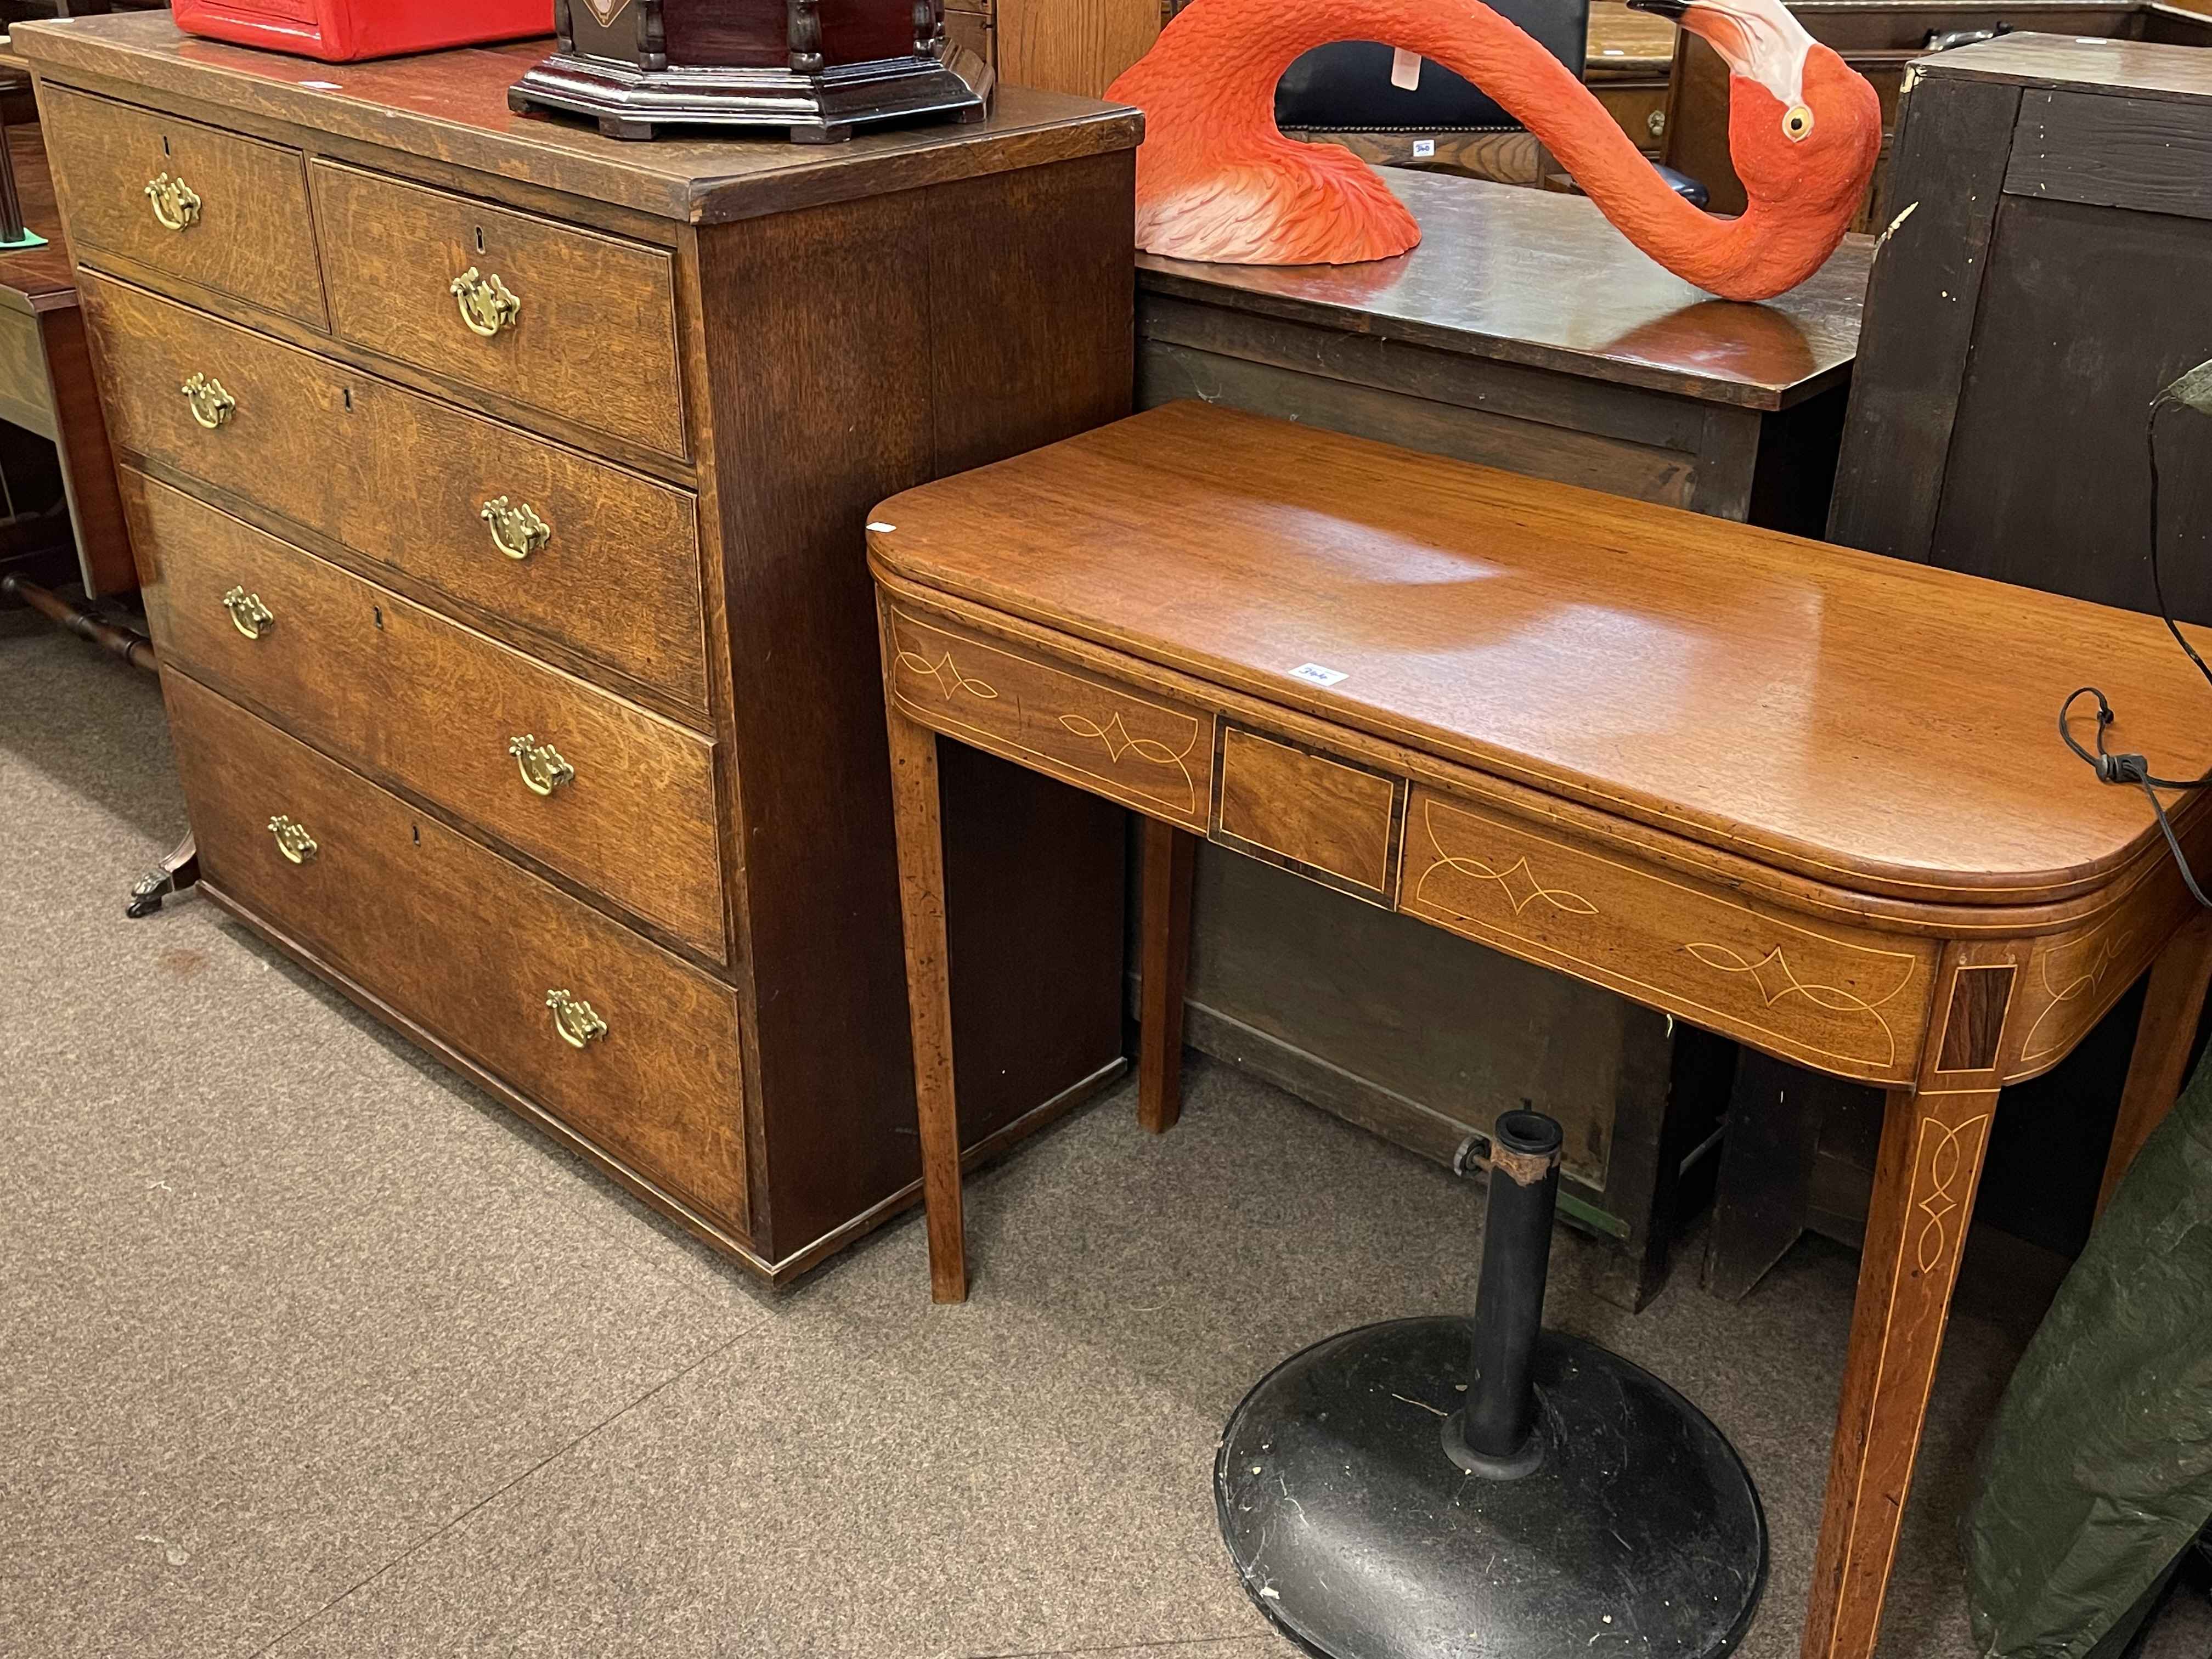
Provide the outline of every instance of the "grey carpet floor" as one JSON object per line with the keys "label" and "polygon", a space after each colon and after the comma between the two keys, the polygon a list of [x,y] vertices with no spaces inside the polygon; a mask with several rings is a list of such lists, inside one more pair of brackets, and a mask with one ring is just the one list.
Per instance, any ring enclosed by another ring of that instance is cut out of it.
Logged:
{"label": "grey carpet floor", "polygon": [[[1280,1659],[1290,1653],[1243,1597],[1213,1530],[1208,1480],[1218,1428],[1249,1383],[1281,1356],[1347,1324],[1467,1304],[1480,1190],[1228,1069],[1194,1062],[1183,1124],[1163,1139],[1138,1132],[1125,1089],[972,1182],[973,1300],[933,1309],[918,1223],[897,1224],[785,1297],[773,1298],[192,898],[137,924],[120,914],[128,879],[169,846],[182,821],[154,684],[19,612],[0,616],[0,1652],[11,1656],[306,1655],[1138,1656],[1169,1659]],[[1851,1304],[1855,1257],[1808,1241],[1740,1307],[1706,1298],[1685,1267],[1644,1315],[1626,1316],[1589,1294],[1595,1246],[1559,1237],[1548,1317],[1623,1350],[1698,1400],[1741,1449],[1760,1486],[1773,1530],[1772,1582],[1746,1655],[1794,1656]],[[1972,1448],[2027,1332],[2016,1310],[1963,1304],[1954,1320],[1886,1628],[1886,1656],[1970,1656],[1952,1535]],[[2177,1601],[2153,1638],[2152,1659],[2212,1653],[2212,1607]]]}

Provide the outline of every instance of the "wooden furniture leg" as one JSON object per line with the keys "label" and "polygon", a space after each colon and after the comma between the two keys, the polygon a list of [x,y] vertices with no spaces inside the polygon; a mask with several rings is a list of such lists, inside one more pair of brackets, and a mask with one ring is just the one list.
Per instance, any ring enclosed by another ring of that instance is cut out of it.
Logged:
{"label": "wooden furniture leg", "polygon": [[2142,1146],[2170,1110],[2180,1091],[2212,975],[2212,915],[2200,915],[2178,932],[2154,963],[2096,1207],[2100,1216]]}
{"label": "wooden furniture leg", "polygon": [[1952,1092],[1905,1089],[1889,1091],[1802,1653],[1804,1659],[1871,1659],[1926,1409],[1998,1093],[1988,1088]]}
{"label": "wooden furniture leg", "polygon": [[1178,1121],[1181,1108],[1181,1082],[1193,879],[1198,837],[1158,819],[1145,819],[1142,881],[1139,1121],[1151,1133],[1162,1133]]}
{"label": "wooden furniture leg", "polygon": [[967,1294],[959,1136],[953,1066],[937,738],[932,731],[907,720],[893,707],[887,715],[914,1063],[933,1298],[937,1303],[963,1302]]}

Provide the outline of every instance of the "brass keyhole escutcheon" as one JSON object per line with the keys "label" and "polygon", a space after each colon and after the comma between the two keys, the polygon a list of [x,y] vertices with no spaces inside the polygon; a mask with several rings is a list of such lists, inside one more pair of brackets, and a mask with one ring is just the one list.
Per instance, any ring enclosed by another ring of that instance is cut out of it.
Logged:
{"label": "brass keyhole escutcheon", "polygon": [[552,1011],[554,1024],[562,1041],[580,1050],[607,1036],[607,1024],[588,1002],[575,998],[567,989],[552,989],[546,994],[546,1006]]}
{"label": "brass keyhole escutcheon", "polygon": [[222,601],[237,631],[250,640],[258,640],[273,629],[275,617],[257,594],[250,594],[240,586],[235,586],[223,596]]}
{"label": "brass keyhole escutcheon", "polygon": [[526,734],[511,738],[507,752],[516,759],[522,781],[532,793],[542,797],[550,796],[574,781],[575,770],[550,744],[538,744],[533,734]]}
{"label": "brass keyhole escutcheon", "polygon": [[318,844],[304,826],[286,816],[280,815],[270,817],[267,827],[275,837],[281,854],[289,861],[295,865],[303,865],[313,861],[319,852]]}
{"label": "brass keyhole escutcheon", "polygon": [[553,527],[526,503],[510,504],[509,498],[502,495],[483,502],[479,515],[489,526],[490,537],[499,551],[510,559],[520,561],[549,544]]}
{"label": "brass keyhole escutcheon", "polygon": [[231,420],[237,407],[236,401],[218,380],[204,374],[195,373],[182,384],[180,390],[188,401],[193,419],[205,429],[216,430]]}
{"label": "brass keyhole escutcheon", "polygon": [[165,171],[147,184],[143,190],[158,222],[170,231],[181,233],[199,222],[203,200],[181,179],[173,178]]}
{"label": "brass keyhole escutcheon", "polygon": [[471,331],[483,337],[492,337],[517,321],[523,304],[495,273],[486,277],[473,265],[450,284],[450,292],[455,297],[461,319]]}

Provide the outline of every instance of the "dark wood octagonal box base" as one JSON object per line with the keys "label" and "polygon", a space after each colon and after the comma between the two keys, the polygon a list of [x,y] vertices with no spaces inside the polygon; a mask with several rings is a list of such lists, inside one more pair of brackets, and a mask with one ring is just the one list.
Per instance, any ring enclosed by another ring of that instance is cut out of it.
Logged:
{"label": "dark wood octagonal box base", "polygon": [[827,143],[842,140],[859,125],[936,118],[973,123],[987,117],[996,73],[979,55],[963,46],[941,42],[939,52],[827,67],[811,75],[772,67],[671,67],[652,70],[559,52],[528,70],[508,93],[509,106],[519,114],[536,106],[591,116],[610,138],[646,139],[660,125],[785,126],[793,142]]}

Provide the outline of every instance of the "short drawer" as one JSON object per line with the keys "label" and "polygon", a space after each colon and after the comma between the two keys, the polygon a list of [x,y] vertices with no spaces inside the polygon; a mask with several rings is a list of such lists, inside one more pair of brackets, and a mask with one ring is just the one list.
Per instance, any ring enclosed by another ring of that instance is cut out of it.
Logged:
{"label": "short drawer", "polygon": [[142,475],[125,471],[124,491],[154,633],[163,654],[273,713],[290,730],[422,795],[720,960],[726,960],[711,741],[554,669]]}
{"label": "short drawer", "polygon": [[881,595],[887,694],[921,724],[1147,812],[1204,832],[1207,824],[1213,744],[1212,716],[1105,680],[1077,665],[1060,662],[1029,647],[1011,648],[901,598]]}
{"label": "short drawer", "polygon": [[169,668],[162,675],[179,769],[204,874],[211,883],[391,1006],[507,1083],[623,1164],[741,1233],[747,1223],[738,1013],[730,989]]}
{"label": "short drawer", "polygon": [[100,251],[120,255],[149,271],[188,282],[321,329],[328,326],[302,154],[298,150],[50,85],[40,94],[40,116],[58,201],[76,253],[97,264]]}
{"label": "short drawer", "polygon": [[352,511],[349,472],[354,447],[362,434],[350,392],[358,376],[341,366],[119,282],[84,272],[80,295],[98,352],[110,435],[117,449],[152,458],[327,535],[339,536]]}
{"label": "short drawer", "polygon": [[675,457],[686,454],[675,319],[673,262],[668,252],[330,162],[315,162],[312,182],[325,247],[334,331],[358,345],[542,411]]}
{"label": "short drawer", "polygon": [[1415,785],[1408,808],[1400,909],[1544,967],[1553,967],[1817,1068],[1880,1083],[1911,1079],[1927,1016],[1937,949],[1933,943],[1792,916],[1733,892],[1630,858],[1576,845],[1485,805]]}
{"label": "short drawer", "polygon": [[1365,766],[1224,721],[1219,722],[1211,837],[1217,842],[1386,907],[1395,892],[1407,783]]}

